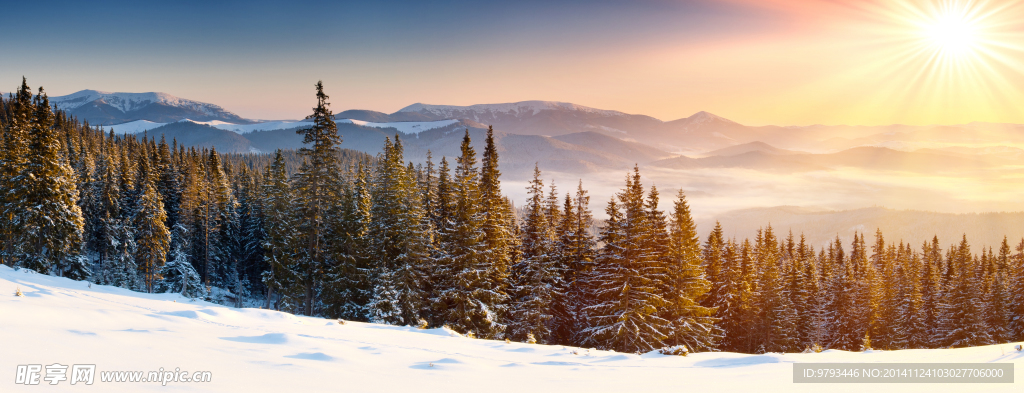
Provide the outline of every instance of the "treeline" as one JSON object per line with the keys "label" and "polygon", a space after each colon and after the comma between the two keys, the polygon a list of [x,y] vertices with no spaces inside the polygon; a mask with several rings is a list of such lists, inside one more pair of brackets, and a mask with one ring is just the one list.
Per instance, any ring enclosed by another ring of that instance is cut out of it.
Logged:
{"label": "treeline", "polygon": [[343,151],[321,83],[317,85],[317,104],[301,150],[270,155],[229,155],[141,138],[108,134],[52,110],[42,89],[35,95],[24,81],[18,93],[0,103],[3,154],[0,158],[2,263],[45,273],[149,292],[173,292],[235,305],[258,306],[300,314],[397,325],[447,327],[472,336],[640,352],[685,345],[689,351],[723,350],[754,353],[824,348],[857,349],[868,347],[888,349],[979,345],[1022,339],[1024,239],[1012,254],[1008,242],[975,255],[965,239],[943,252],[937,238],[917,251],[908,245],[887,244],[879,231],[870,251],[858,234],[848,255],[839,240],[819,251],[790,235],[781,241],[769,225],[751,242],[725,239],[719,226],[701,244],[684,195],[680,191],[669,211],[661,211],[656,187],[644,188],[638,168],[627,176],[624,189],[604,207],[608,218],[595,238],[589,197],[582,185],[562,196],[553,185],[546,187],[537,168],[525,204],[517,210],[501,190],[498,152],[490,133],[479,159],[466,133],[459,157],[416,165],[406,161],[398,135],[375,157]]}

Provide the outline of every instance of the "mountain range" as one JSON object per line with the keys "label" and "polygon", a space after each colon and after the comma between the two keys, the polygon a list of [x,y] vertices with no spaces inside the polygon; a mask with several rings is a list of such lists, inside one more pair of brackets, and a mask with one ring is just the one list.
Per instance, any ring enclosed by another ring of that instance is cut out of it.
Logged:
{"label": "mountain range", "polygon": [[[703,232],[720,219],[732,235],[746,236],[768,222],[781,229],[806,231],[815,245],[856,231],[867,232],[883,226],[895,236],[917,243],[937,230],[924,226],[904,233],[890,223],[918,217],[914,214],[870,208],[876,206],[950,213],[1017,211],[1024,192],[1014,185],[1024,174],[1024,126],[1015,124],[976,123],[941,126],[888,125],[884,126],[749,126],[703,111],[681,119],[665,121],[649,116],[550,101],[525,101],[515,103],[460,106],[415,103],[392,113],[355,109],[336,113],[335,120],[345,148],[377,155],[389,137],[402,140],[407,160],[424,163],[429,153],[435,163],[459,156],[459,143],[467,131],[478,153],[482,151],[488,126],[493,126],[507,192],[514,201],[525,198],[524,185],[537,165],[545,178],[563,188],[582,179],[596,202],[607,200],[621,188],[623,175],[639,164],[647,185],[656,185],[664,197],[685,190]],[[141,134],[148,138],[164,137],[186,146],[213,147],[222,152],[265,152],[302,147],[302,137],[296,132],[311,125],[309,121],[257,121],[246,119],[215,105],[158,93],[106,93],[89,90],[50,99],[54,106],[90,123],[121,134]],[[943,241],[964,229],[953,224],[967,216],[927,216],[928,225],[944,227]],[[975,226],[998,225],[999,231],[983,234],[986,241],[1007,230],[1003,215],[981,217]],[[801,208],[776,208],[793,203]]]}
{"label": "mountain range", "polygon": [[[368,110],[348,110],[335,114],[344,147],[373,154],[379,151],[387,137],[401,136],[410,160],[425,160],[428,150],[436,157],[457,155],[457,140],[467,129],[477,143],[488,126],[494,127],[505,167],[514,177],[529,176],[535,163],[545,170],[579,173],[628,168],[638,163],[666,169],[739,168],[781,172],[802,172],[847,167],[874,169],[895,169],[921,173],[982,169],[1021,163],[1024,153],[1024,125],[979,123],[949,126],[747,126],[704,111],[682,119],[664,121],[648,116],[554,101],[525,101],[513,103],[460,106],[416,103],[390,114]],[[150,136],[163,135],[186,145],[213,147],[226,152],[268,152],[278,148],[299,148],[302,140],[296,131],[311,124],[302,120],[261,122],[245,119],[216,105],[180,98],[164,93],[109,93],[85,89],[74,94],[50,98],[55,107],[86,121],[120,133],[146,133]]]}

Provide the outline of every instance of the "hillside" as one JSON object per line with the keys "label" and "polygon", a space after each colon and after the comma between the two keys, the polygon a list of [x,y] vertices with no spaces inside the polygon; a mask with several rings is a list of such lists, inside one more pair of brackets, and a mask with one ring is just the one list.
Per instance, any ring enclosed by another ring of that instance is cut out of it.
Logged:
{"label": "hillside", "polygon": [[[650,353],[639,355],[575,348],[466,338],[444,328],[426,329],[337,321],[251,308],[233,308],[184,298],[174,294],[142,294],[123,289],[37,274],[0,265],[0,334],[5,356],[0,357],[0,368],[10,373],[3,391],[18,392],[38,391],[41,387],[12,384],[17,365],[94,364],[96,368],[92,390],[111,392],[162,391],[166,390],[260,392],[300,391],[463,392],[619,392],[630,391],[657,392],[694,391],[820,391],[820,384],[792,384],[793,363],[820,362],[852,363],[963,362],[1001,362],[1024,363],[1024,353],[1012,350],[1013,344],[957,349],[850,352],[830,350],[822,353],[749,355],[732,353],[698,353],[683,357]],[[1018,384],[880,384],[870,386],[875,392],[917,392],[1018,391]],[[116,382],[107,382],[111,371],[141,371],[140,379],[159,371],[209,371],[210,382]],[[832,391],[861,391],[863,385],[830,385]],[[71,386],[69,381],[61,381],[57,387]],[[91,390],[77,385],[68,390]],[[13,296],[17,288],[24,296]]]}
{"label": "hillside", "polygon": [[215,148],[220,152],[257,152],[262,151],[255,147],[251,141],[234,132],[218,129],[208,125],[191,122],[174,122],[146,131],[145,136],[158,139],[162,136],[170,143],[175,140],[181,146],[193,146],[199,148]]}

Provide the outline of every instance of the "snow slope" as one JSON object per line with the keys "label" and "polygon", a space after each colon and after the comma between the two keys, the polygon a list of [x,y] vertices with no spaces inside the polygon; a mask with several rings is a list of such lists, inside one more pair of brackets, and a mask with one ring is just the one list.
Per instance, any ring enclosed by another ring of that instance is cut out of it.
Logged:
{"label": "snow slope", "polygon": [[[200,301],[192,302],[173,294],[145,294],[0,267],[0,391],[13,392],[53,390],[88,391],[346,392],[701,392],[714,391],[751,392],[770,391],[819,392],[823,391],[922,392],[945,391],[967,392],[1020,391],[1021,384],[902,384],[844,385],[792,384],[793,362],[1005,362],[1024,363],[1024,355],[1005,345],[961,349],[852,353],[833,350],[818,354],[765,354],[703,353],[682,357],[655,354],[635,355],[558,346],[535,345],[465,338],[444,329],[418,329],[300,317],[274,311],[230,308]],[[97,374],[93,387],[71,386],[67,381],[46,388],[12,384],[18,364],[96,364]],[[166,387],[154,382],[100,382],[102,371],[148,371],[162,368],[212,372],[211,383],[170,382]],[[25,296],[13,296],[18,287]]]}
{"label": "snow slope", "polygon": [[[273,121],[250,124],[235,124],[217,120],[211,121],[195,121],[186,119],[180,121],[187,121],[199,124],[205,124],[220,129],[243,134],[258,131],[266,131],[288,129],[312,126],[312,121]],[[335,122],[341,124],[345,123],[374,128],[394,128],[405,134],[415,134],[432,129],[449,126],[459,122],[459,120],[446,120],[423,122],[397,122],[379,123],[348,119],[339,119]],[[168,124],[152,122],[145,120],[138,120],[130,122],[111,126],[103,126],[105,130],[114,129],[115,133],[122,134],[126,133],[133,134],[156,128]]]}

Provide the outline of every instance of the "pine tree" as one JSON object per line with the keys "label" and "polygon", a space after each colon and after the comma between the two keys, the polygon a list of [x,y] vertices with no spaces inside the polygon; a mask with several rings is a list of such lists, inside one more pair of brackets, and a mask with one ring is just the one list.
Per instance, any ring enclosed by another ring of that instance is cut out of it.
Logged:
{"label": "pine tree", "polygon": [[904,307],[907,314],[905,322],[907,329],[907,348],[927,348],[929,333],[925,313],[925,303],[922,283],[923,267],[922,258],[914,251],[909,243],[904,246],[905,263],[904,267],[905,291]]}
{"label": "pine tree", "polygon": [[8,192],[13,198],[10,202],[15,206],[16,212],[12,223],[18,230],[17,241],[28,252],[22,265],[44,273],[84,278],[83,270],[69,265],[78,264],[78,254],[81,250],[83,223],[81,211],[77,203],[78,194],[73,170],[62,153],[63,145],[54,126],[54,116],[47,97],[41,87],[33,103],[34,109],[28,141],[28,159],[11,180],[13,186]]}
{"label": "pine tree", "polygon": [[178,293],[187,298],[200,298],[206,293],[202,286],[202,281],[190,262],[187,252],[189,250],[187,228],[180,223],[175,225],[171,233],[172,245],[169,260],[160,269],[158,274],[161,278],[156,287],[157,292]]}
{"label": "pine tree", "polygon": [[922,345],[926,348],[932,348],[938,346],[940,334],[936,328],[939,324],[940,312],[939,305],[942,298],[942,290],[940,276],[942,268],[942,257],[938,237],[934,236],[930,245],[927,241],[922,244],[922,262],[921,285],[922,308],[921,312],[924,324],[927,328],[927,338]]}
{"label": "pine tree", "polygon": [[210,149],[206,166],[206,180],[204,190],[205,202],[203,208],[203,220],[205,227],[203,231],[204,265],[203,274],[206,285],[235,291],[237,283],[236,258],[240,248],[237,243],[237,237],[240,231],[237,213],[237,202],[229,182],[229,176],[226,172],[219,155],[215,149]]}
{"label": "pine tree", "polygon": [[[807,262],[804,266],[804,272],[801,279],[804,283],[804,289],[807,293],[806,312],[802,322],[807,325],[804,330],[805,334],[802,338],[802,345],[813,348],[823,348],[828,341],[828,334],[830,318],[829,309],[832,298],[825,290],[829,272],[827,268],[829,261],[823,248],[815,258],[813,247],[809,246],[801,252]],[[801,235],[801,243],[804,243],[803,235]]]}
{"label": "pine tree", "polygon": [[294,261],[297,234],[295,230],[293,212],[293,197],[291,188],[288,182],[284,159],[280,150],[277,149],[273,163],[266,168],[264,178],[266,179],[261,192],[263,200],[264,230],[266,234],[262,246],[264,250],[263,257],[268,269],[262,273],[262,280],[267,290],[264,308],[270,309],[275,301],[275,293],[294,280],[291,267]]}
{"label": "pine tree", "polygon": [[239,266],[239,275],[246,293],[253,297],[259,297],[265,294],[266,290],[262,280],[262,273],[269,269],[263,258],[263,243],[266,236],[264,229],[264,219],[261,192],[262,177],[255,171],[251,171],[244,165],[238,177],[239,189],[237,193],[239,197],[239,208],[238,212],[241,232]]}
{"label": "pine tree", "polygon": [[302,315],[314,315],[314,294],[323,276],[326,260],[325,249],[328,243],[324,236],[328,224],[325,219],[328,211],[339,199],[332,187],[338,184],[336,177],[341,171],[337,160],[338,150],[337,145],[341,143],[328,101],[329,97],[324,93],[322,81],[316,84],[317,105],[312,115],[313,125],[309,128],[298,130],[304,137],[303,142],[305,146],[299,151],[304,158],[304,163],[295,177],[298,239],[300,246],[296,261],[296,270],[303,293],[302,308]]}
{"label": "pine tree", "polygon": [[792,304],[782,272],[782,262],[778,243],[770,224],[764,231],[763,237],[757,244],[756,254],[758,259],[757,264],[763,267],[763,272],[758,286],[759,295],[758,302],[761,313],[760,352],[783,352],[797,350],[798,341],[796,324],[797,316]]}
{"label": "pine tree", "polygon": [[865,332],[858,325],[856,309],[858,300],[857,293],[857,276],[852,260],[847,258],[842,246],[841,239],[837,237],[830,247],[830,257],[832,268],[831,279],[827,282],[828,292],[832,298],[829,309],[829,313],[833,317],[830,341],[828,347],[852,351],[858,349]]}
{"label": "pine tree", "polygon": [[509,330],[510,337],[524,342],[529,335],[541,343],[550,343],[554,327],[555,302],[562,296],[559,290],[563,287],[562,274],[559,270],[555,253],[555,243],[553,225],[549,220],[550,212],[545,206],[543,184],[539,167],[535,166],[533,179],[527,188],[528,199],[525,208],[521,232],[521,243],[522,257],[513,268],[514,296],[512,300],[513,307]]}
{"label": "pine tree", "polygon": [[940,305],[944,319],[940,323],[940,332],[944,335],[942,345],[952,347],[965,347],[970,346],[992,344],[994,340],[989,333],[982,314],[984,307],[979,290],[981,282],[975,273],[975,260],[972,256],[965,234],[961,243],[950,252],[949,263],[950,275],[949,279],[948,294]]}
{"label": "pine tree", "polygon": [[650,213],[645,207],[643,189],[638,168],[634,168],[634,173],[627,177],[625,189],[618,195],[622,208],[613,199],[605,210],[609,217],[601,233],[601,241],[606,244],[600,251],[595,268],[588,280],[594,292],[595,304],[588,306],[585,311],[590,315],[589,326],[582,332],[584,344],[624,352],[644,352],[662,347],[671,329],[671,322],[659,316],[657,312],[668,304],[661,294],[667,277],[658,255],[651,251],[649,241],[653,235]]}
{"label": "pine tree", "polygon": [[1005,237],[1003,243],[1004,248],[997,259],[990,247],[987,258],[983,258],[983,272],[982,277],[984,290],[983,305],[983,313],[987,327],[994,343],[1004,343],[1010,341],[1010,322],[1012,318],[1010,311],[1010,294],[1006,281],[1006,270],[1000,268],[1009,252]]}
{"label": "pine tree", "polygon": [[14,179],[24,171],[29,155],[29,135],[33,120],[33,97],[31,89],[27,86],[27,81],[23,78],[22,84],[17,93],[8,104],[9,114],[3,128],[3,150],[0,154],[0,189],[4,190],[0,198],[0,232],[3,236],[4,241],[0,255],[4,264],[12,266],[21,261],[23,244],[18,220],[23,211],[24,194],[17,192],[19,185]]}
{"label": "pine tree", "polygon": [[[695,226],[684,193],[680,189],[671,217],[667,252],[664,257],[667,263],[667,291],[664,297],[668,303],[663,314],[672,324],[672,331],[666,343],[671,346],[684,345],[691,351],[696,352],[714,350],[724,334],[717,324],[720,320],[714,317],[716,309],[699,305],[711,288],[711,284],[705,277],[700,254],[700,245]],[[648,209],[652,210],[657,208],[656,194],[653,187]]]}
{"label": "pine tree", "polygon": [[1010,332],[1011,340],[1015,340],[1019,341],[1024,339],[1024,237],[1021,242],[1016,245],[1015,249],[1016,253],[1009,257],[1007,263],[1010,279],[1009,289],[1011,306],[1012,321],[1010,325]]}
{"label": "pine tree", "polygon": [[706,277],[712,287],[701,301],[702,306],[718,309],[720,314],[729,305],[729,294],[726,288],[731,283],[726,280],[731,279],[725,256],[726,250],[726,243],[720,221],[716,221],[716,225],[709,234],[703,248],[701,257]]}
{"label": "pine tree", "polygon": [[759,296],[757,282],[757,271],[756,262],[753,257],[753,250],[749,240],[745,240],[739,247],[732,241],[727,246],[726,259],[732,267],[729,271],[730,276],[736,278],[733,285],[729,287],[730,307],[726,308],[723,313],[718,315],[722,320],[722,327],[725,332],[725,336],[722,347],[726,350],[738,352],[753,353],[757,350],[760,344],[759,328],[760,322],[757,300]]}
{"label": "pine tree", "polygon": [[169,249],[170,233],[164,224],[167,217],[160,196],[152,185],[148,182],[142,185],[143,189],[142,197],[139,206],[139,210],[135,217],[133,225],[135,229],[135,242],[137,246],[136,259],[145,280],[145,291],[152,293],[154,289],[154,285],[159,279],[158,275],[166,260]]}
{"label": "pine tree", "polygon": [[476,168],[476,154],[470,143],[468,129],[463,139],[454,177],[449,181],[446,174],[447,162],[442,160],[438,192],[438,211],[442,213],[435,215],[442,220],[437,230],[440,240],[439,248],[444,250],[438,259],[435,277],[439,278],[435,290],[435,310],[437,320],[458,331],[484,338],[497,337],[503,333],[505,326],[499,319],[499,308],[506,300],[506,296],[496,288],[492,287],[492,277],[493,267],[488,260],[483,227],[484,220],[480,208],[479,173]]}
{"label": "pine tree", "polygon": [[[513,263],[517,262],[515,252],[516,243],[514,233],[515,221],[511,206],[501,193],[500,183],[499,156],[493,133],[493,127],[489,126],[486,134],[485,147],[482,157],[479,181],[480,209],[483,216],[482,228],[484,233],[483,241],[488,254],[486,257],[490,264],[487,274],[492,289],[498,298],[507,299],[508,295],[509,270]],[[503,302],[497,306],[495,311],[500,315],[505,315],[508,306]]]}
{"label": "pine tree", "polygon": [[333,220],[333,226],[330,230],[333,241],[331,251],[334,264],[325,278],[328,308],[324,311],[329,316],[362,321],[370,320],[367,308],[372,291],[369,276],[372,272],[369,266],[369,231],[371,219],[371,197],[369,180],[371,176],[367,163],[360,163],[357,168],[350,169],[350,181],[346,184],[338,212],[340,217]]}
{"label": "pine tree", "polygon": [[556,302],[554,342],[565,344],[575,344],[579,342],[578,333],[586,327],[587,314],[583,311],[585,307],[592,302],[591,290],[586,284],[586,277],[593,271],[596,254],[596,243],[590,232],[593,220],[589,205],[590,196],[579,181],[575,199],[567,194],[563,214],[564,218],[558,230],[558,238],[556,246],[559,268],[562,273],[561,281],[563,286],[559,292],[562,294],[560,301]]}
{"label": "pine tree", "polygon": [[429,262],[431,237],[429,221],[422,207],[422,203],[412,173],[403,164],[403,147],[396,133],[394,144],[387,140],[382,154],[378,156],[378,163],[371,190],[370,226],[368,232],[369,237],[370,281],[373,291],[368,307],[370,322],[400,325],[414,325],[419,320],[426,294],[423,289],[426,271]]}

